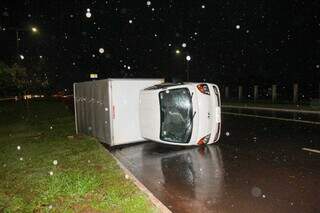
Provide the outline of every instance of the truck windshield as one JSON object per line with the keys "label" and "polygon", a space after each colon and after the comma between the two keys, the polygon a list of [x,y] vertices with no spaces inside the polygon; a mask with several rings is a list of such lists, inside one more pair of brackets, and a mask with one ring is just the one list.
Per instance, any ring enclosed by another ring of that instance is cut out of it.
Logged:
{"label": "truck windshield", "polygon": [[171,89],[163,91],[159,93],[160,106],[161,110],[161,119],[160,138],[161,140],[176,143],[188,143],[191,137],[192,131],[192,122],[193,118],[192,113],[193,109],[192,108],[192,97],[188,88],[181,88],[177,89]]}

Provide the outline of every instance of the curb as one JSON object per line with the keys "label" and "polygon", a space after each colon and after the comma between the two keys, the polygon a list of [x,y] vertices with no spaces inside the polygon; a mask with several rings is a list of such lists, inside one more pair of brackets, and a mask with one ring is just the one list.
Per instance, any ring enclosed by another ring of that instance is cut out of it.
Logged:
{"label": "curb", "polygon": [[303,110],[287,109],[283,108],[279,108],[263,107],[254,107],[242,106],[226,105],[222,105],[222,108],[228,108],[245,109],[260,110],[271,111],[288,112],[302,113],[311,114],[319,114],[320,116],[320,111]]}
{"label": "curb", "polygon": [[128,174],[130,178],[137,187],[144,193],[145,193],[154,205],[156,207],[163,213],[172,213],[172,211],[167,208],[159,199],[154,196],[152,192],[145,187],[127,168],[108,150],[106,148],[106,150],[116,161],[119,166],[124,172],[127,176]]}

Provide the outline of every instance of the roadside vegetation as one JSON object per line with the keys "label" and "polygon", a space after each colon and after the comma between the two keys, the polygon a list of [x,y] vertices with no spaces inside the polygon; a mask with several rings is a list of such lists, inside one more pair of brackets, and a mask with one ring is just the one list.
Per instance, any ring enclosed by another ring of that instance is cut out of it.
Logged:
{"label": "roadside vegetation", "polygon": [[54,101],[32,101],[27,108],[22,102],[0,103],[0,206],[0,212],[121,212],[154,212],[155,208],[148,199],[130,180],[126,179],[123,172],[102,145],[92,138],[74,135],[74,122],[72,113],[62,104]]}

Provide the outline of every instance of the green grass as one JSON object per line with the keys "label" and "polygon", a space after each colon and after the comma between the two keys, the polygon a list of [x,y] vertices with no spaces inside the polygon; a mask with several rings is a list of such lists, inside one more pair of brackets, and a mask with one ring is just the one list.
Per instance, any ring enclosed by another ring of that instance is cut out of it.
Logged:
{"label": "green grass", "polygon": [[[155,212],[156,210],[148,199],[131,181],[126,179],[122,171],[111,156],[106,152],[104,147],[93,138],[81,136],[74,136],[74,122],[72,113],[62,104],[52,101],[38,101],[30,103],[29,111],[23,103],[0,103],[0,212]],[[55,166],[54,160],[58,162]]]}

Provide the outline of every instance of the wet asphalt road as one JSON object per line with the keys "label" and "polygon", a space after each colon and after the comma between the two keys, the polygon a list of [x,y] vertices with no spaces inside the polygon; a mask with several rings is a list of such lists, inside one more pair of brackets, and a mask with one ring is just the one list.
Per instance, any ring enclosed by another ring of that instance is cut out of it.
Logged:
{"label": "wet asphalt road", "polygon": [[308,113],[302,113],[294,112],[296,113],[288,112],[283,112],[267,110],[254,110],[250,109],[232,108],[224,108],[223,111],[226,112],[236,113],[241,114],[245,114],[262,116],[279,118],[290,119],[297,121],[301,121],[314,122],[320,124],[320,113],[316,114]]}
{"label": "wet asphalt road", "polygon": [[115,155],[150,191],[170,209],[174,212],[314,212],[320,212],[320,154],[305,151],[301,148],[320,149],[320,125],[308,124],[286,121],[228,115],[223,114],[222,123],[222,137],[217,144],[204,147],[192,147],[188,148],[172,147],[151,142],[147,142],[111,150]]}

